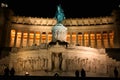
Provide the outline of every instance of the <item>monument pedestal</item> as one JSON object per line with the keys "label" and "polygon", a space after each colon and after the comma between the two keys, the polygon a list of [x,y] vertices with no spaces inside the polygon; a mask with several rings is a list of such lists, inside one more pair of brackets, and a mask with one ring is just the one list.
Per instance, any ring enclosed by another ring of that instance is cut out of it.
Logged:
{"label": "monument pedestal", "polygon": [[51,70],[54,71],[61,71],[62,69],[63,60],[62,53],[64,53],[65,49],[64,47],[59,45],[57,41],[56,45],[55,45],[49,49],[49,51],[51,55]]}
{"label": "monument pedestal", "polygon": [[62,69],[62,53],[52,53],[51,57],[52,56],[51,58],[52,62],[52,70],[55,71],[61,71]]}

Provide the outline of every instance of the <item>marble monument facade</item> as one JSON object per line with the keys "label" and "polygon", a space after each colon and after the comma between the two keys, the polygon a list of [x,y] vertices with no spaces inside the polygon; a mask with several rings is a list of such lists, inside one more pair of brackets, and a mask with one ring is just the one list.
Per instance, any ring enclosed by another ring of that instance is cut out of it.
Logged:
{"label": "marble monument facade", "polygon": [[[99,76],[102,76],[98,74],[102,74],[108,76],[113,76],[112,70],[113,71],[115,66],[116,67],[117,67],[119,72],[120,70],[120,62],[114,59],[110,58],[107,54],[105,50],[105,48],[120,48],[120,41],[119,34],[120,36],[119,29],[120,31],[119,24],[119,19],[118,19],[120,16],[114,12],[116,14],[114,14],[110,16],[99,17],[87,18],[69,18],[69,19],[62,17],[58,17],[57,20],[61,20],[57,22],[55,18],[43,18],[33,17],[13,16],[12,14],[8,15],[1,16],[2,15],[4,14],[4,8],[0,8],[1,11],[0,16],[1,18],[2,24],[0,24],[0,28],[1,32],[0,37],[0,46],[3,47],[10,47],[12,51],[9,51],[9,55],[4,58],[0,59],[0,74],[3,74],[3,70],[5,66],[9,66],[9,68],[14,67],[16,71],[16,73],[20,75],[24,75],[25,71],[30,72],[30,74],[35,75],[33,72],[39,71],[37,72],[42,73],[41,75],[45,73],[45,75],[53,75],[48,73],[52,73],[57,72],[62,74],[60,75],[62,75],[67,72],[70,77],[75,71],[76,70],[81,70],[83,67],[89,75],[87,76],[96,76],[91,74],[95,74]],[[67,47],[56,42],[57,40],[68,42],[68,43]],[[49,48],[48,46],[51,41],[52,41],[57,43]],[[59,11],[59,6],[58,9]],[[2,52],[5,53],[7,52]]]}

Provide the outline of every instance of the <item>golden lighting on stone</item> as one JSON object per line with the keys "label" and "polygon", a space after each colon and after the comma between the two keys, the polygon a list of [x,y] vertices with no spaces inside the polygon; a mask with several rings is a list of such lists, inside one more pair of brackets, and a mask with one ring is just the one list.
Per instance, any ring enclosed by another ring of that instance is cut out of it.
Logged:
{"label": "golden lighting on stone", "polygon": [[[114,36],[114,32],[112,31],[108,32],[110,33],[104,32],[102,33],[98,32],[94,33],[94,32],[87,33],[89,32],[81,33],[75,33],[77,32],[69,33],[68,31],[66,39],[68,43],[73,44],[71,45],[79,44],[81,46],[86,46],[94,48],[95,47],[100,48],[104,47],[102,46],[103,44],[106,48],[110,46],[110,47],[114,47],[113,40]],[[48,42],[52,41],[52,33],[50,32],[48,33],[44,32],[40,33],[42,32],[31,32],[33,31],[27,32],[19,32],[21,31],[16,32],[15,30],[11,30],[11,41],[10,46],[14,46],[14,44],[18,45],[18,44],[20,45],[16,47],[20,47],[22,45],[27,46],[27,43],[30,47],[30,45],[35,44],[40,45],[42,43],[50,43]],[[15,40],[15,34],[16,36],[16,43],[14,42]],[[25,42],[24,44],[22,43],[22,44],[18,42]],[[97,47],[96,45],[97,43]]]}

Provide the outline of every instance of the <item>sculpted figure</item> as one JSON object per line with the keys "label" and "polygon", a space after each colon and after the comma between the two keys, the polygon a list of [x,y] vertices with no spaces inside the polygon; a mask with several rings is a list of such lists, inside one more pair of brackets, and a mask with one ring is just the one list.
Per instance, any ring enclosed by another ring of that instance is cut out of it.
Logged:
{"label": "sculpted figure", "polygon": [[57,18],[57,23],[52,29],[52,41],[55,42],[58,40],[61,41],[65,41],[66,42],[67,28],[61,23],[65,18],[63,11],[63,8],[62,10],[61,5],[59,5],[58,4],[57,9],[55,16],[56,20]]}
{"label": "sculpted figure", "polygon": [[55,19],[56,18],[58,23],[61,23],[65,18],[63,11],[63,8],[62,10],[61,5],[58,5],[57,7],[57,11],[55,15]]}

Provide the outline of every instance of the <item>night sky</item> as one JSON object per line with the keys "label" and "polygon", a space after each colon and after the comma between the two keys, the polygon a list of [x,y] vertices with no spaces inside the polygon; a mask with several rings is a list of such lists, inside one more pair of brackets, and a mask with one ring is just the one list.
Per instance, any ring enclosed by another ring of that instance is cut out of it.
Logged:
{"label": "night sky", "polygon": [[58,4],[61,4],[64,11],[64,13],[66,17],[66,18],[73,17],[75,18],[80,17],[92,17],[103,16],[110,15],[113,9],[115,9],[119,4],[119,0],[1,0],[1,2],[6,2],[8,4],[9,8],[10,8],[14,11],[15,15],[25,16],[40,17],[49,17],[51,18],[55,16],[56,9]]}

